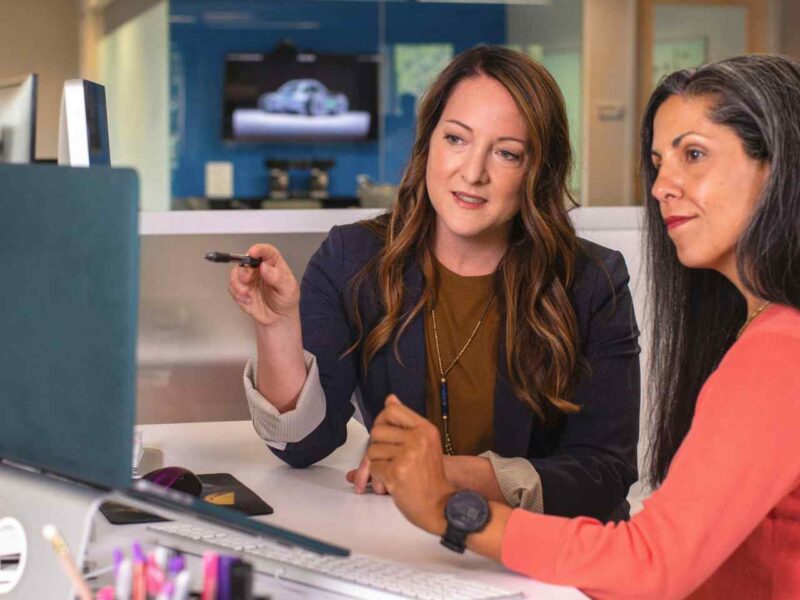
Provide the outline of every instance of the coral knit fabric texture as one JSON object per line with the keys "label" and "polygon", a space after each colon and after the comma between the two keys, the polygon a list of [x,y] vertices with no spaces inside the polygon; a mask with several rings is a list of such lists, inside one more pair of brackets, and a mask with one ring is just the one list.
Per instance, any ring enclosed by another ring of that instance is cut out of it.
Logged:
{"label": "coral knit fabric texture", "polygon": [[800,312],[784,306],[770,306],[749,325],[705,383],[699,395],[691,428],[674,458],[664,483],[645,502],[644,509],[629,521],[605,525],[591,518],[564,519],[514,510],[503,537],[502,559],[506,567],[546,582],[576,586],[591,597],[601,599],[710,599],[787,600],[800,598]]}

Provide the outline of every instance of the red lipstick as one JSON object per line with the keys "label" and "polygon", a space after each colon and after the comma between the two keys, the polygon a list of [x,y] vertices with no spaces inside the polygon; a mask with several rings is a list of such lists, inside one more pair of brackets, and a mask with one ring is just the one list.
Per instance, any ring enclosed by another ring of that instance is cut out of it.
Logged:
{"label": "red lipstick", "polygon": [[689,216],[670,216],[665,219],[665,223],[668,229],[669,230],[673,229],[694,218]]}

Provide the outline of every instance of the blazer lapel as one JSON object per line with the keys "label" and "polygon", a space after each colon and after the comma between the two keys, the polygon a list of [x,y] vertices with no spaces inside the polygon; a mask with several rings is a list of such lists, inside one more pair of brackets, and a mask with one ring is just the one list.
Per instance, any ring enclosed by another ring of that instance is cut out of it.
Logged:
{"label": "blazer lapel", "polygon": [[494,438],[495,452],[505,457],[527,457],[530,443],[531,431],[533,424],[534,414],[524,403],[515,396],[511,387],[506,366],[505,345],[505,334],[501,323],[499,335],[499,341],[494,402]]}
{"label": "blazer lapel", "polygon": [[[388,363],[389,379],[391,387],[390,392],[396,394],[402,402],[420,414],[426,417],[426,412],[424,392],[425,378],[425,349],[424,314],[421,312],[414,318],[399,341],[398,349],[402,362],[402,366],[396,359],[393,347],[387,348],[386,358]],[[413,261],[406,270],[404,277],[406,290],[404,304],[404,312],[410,311],[420,298],[423,290],[423,277],[421,271]]]}

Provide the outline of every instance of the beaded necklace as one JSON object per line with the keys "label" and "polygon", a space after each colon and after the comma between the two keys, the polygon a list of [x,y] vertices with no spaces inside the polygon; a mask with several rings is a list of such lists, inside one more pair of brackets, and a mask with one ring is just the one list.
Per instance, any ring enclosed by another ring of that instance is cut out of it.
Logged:
{"label": "beaded necklace", "polygon": [[435,308],[431,309],[435,345],[440,376],[440,387],[439,391],[442,414],[444,435],[445,453],[452,456],[454,452],[449,431],[449,403],[447,383],[447,375],[457,363],[475,337],[488,312],[489,308],[494,297],[494,293],[492,293],[485,307],[481,316],[471,334],[464,345],[447,368],[443,368],[436,319]]}

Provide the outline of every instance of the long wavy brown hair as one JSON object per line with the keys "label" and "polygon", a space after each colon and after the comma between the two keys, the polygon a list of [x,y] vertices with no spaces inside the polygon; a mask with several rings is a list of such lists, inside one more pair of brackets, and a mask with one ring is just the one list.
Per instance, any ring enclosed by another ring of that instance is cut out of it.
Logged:
{"label": "long wavy brown hair", "polygon": [[[509,246],[495,273],[495,291],[504,320],[506,365],[513,391],[547,424],[559,415],[579,410],[572,401],[578,358],[577,320],[568,294],[573,282],[578,242],[567,212],[567,204],[575,204],[567,188],[572,161],[564,99],[554,79],[543,66],[520,52],[496,46],[479,46],[456,56],[429,87],[419,105],[415,141],[409,163],[399,187],[397,200],[389,213],[363,223],[384,241],[382,248],[351,281],[358,338],[351,351],[361,346],[362,367],[365,371],[378,350],[393,341],[395,355],[400,362],[397,342],[415,317],[434,302],[438,284],[432,251],[436,217],[426,189],[426,169],[430,139],[453,89],[462,80],[483,74],[496,80],[508,90],[527,124],[530,148],[520,211],[513,220]],[[370,331],[366,333],[358,301],[361,287],[366,279],[376,282],[381,317]],[[404,271],[413,260],[421,267],[425,282],[421,298],[410,310],[404,310]]]}

